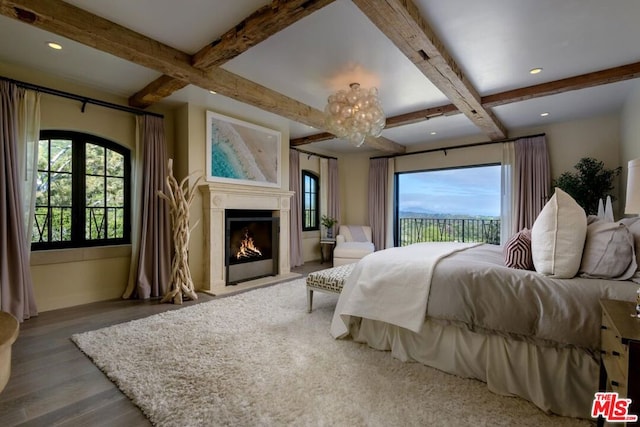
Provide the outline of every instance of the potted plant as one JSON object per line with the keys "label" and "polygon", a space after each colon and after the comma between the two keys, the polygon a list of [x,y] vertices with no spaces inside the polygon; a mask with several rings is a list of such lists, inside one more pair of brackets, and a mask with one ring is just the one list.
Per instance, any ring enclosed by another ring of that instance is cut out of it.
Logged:
{"label": "potted plant", "polygon": [[[559,187],[574,198],[578,204],[582,207],[588,215],[597,215],[598,201],[607,197],[614,188],[614,180],[621,172],[622,168],[618,167],[614,169],[606,169],[603,162],[589,157],[585,157],[580,160],[574,167],[578,171],[574,173],[569,172],[565,172],[552,182],[553,187]],[[615,200],[615,196],[611,195],[612,200]]]}
{"label": "potted plant", "polygon": [[326,232],[326,237],[328,238],[332,238],[333,236],[333,227],[337,222],[338,221],[334,218],[326,215],[322,215],[321,219],[321,223],[324,228],[325,226]]}

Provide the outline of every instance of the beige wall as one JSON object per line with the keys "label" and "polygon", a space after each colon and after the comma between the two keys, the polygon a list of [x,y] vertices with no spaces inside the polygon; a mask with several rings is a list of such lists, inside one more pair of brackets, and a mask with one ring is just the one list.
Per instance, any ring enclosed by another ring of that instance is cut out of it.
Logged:
{"label": "beige wall", "polygon": [[[37,305],[40,311],[44,311],[101,300],[120,297],[126,285],[130,258],[130,246],[37,252],[32,255],[32,271]],[[571,168],[583,156],[591,156],[603,160],[608,167],[625,166],[628,159],[640,157],[640,89],[627,102],[621,117],[604,117],[512,132],[512,136],[546,132],[551,154],[552,173],[554,177]],[[205,132],[205,113],[207,109],[282,132],[282,189],[288,189],[288,122],[280,117],[222,97],[216,97],[211,101],[182,105],[171,111],[154,106],[153,110],[164,114],[169,155],[174,158],[175,174],[179,179],[190,173],[204,172]],[[120,143],[130,148],[134,147],[135,120],[133,115],[88,104],[85,113],[80,112],[81,103],[48,95],[42,95],[42,129],[70,129],[91,133]],[[367,189],[369,154],[339,155],[342,210],[342,224],[368,224]],[[398,170],[439,168],[472,163],[480,159],[484,162],[500,161],[496,146],[483,150],[451,150],[446,157],[442,152],[424,156],[398,158]],[[127,100],[95,89],[79,86],[32,71],[0,63],[0,75],[124,105]],[[193,278],[197,287],[201,287],[203,278],[203,234],[199,224],[191,236],[190,257]],[[318,232],[305,233],[303,244],[305,260],[319,259]],[[192,206],[191,222],[192,226],[202,217],[202,202],[198,193]],[[318,158],[303,156],[301,158],[302,167],[312,170],[319,170]],[[440,147],[475,142],[476,140],[466,138],[441,142]],[[414,150],[434,148],[433,144],[414,148]]]}
{"label": "beige wall", "polygon": [[[635,159],[640,158],[640,83],[638,83],[625,104],[621,114],[621,126],[620,161],[623,168],[623,172],[621,182],[626,185],[627,171],[627,166],[629,161]],[[625,185],[621,185],[621,201],[626,197]]]}
{"label": "beige wall", "polygon": [[[607,116],[592,119],[553,124],[543,127],[519,130],[511,133],[512,137],[542,133],[546,134],[550,158],[552,177],[555,178],[565,171],[571,171],[580,158],[588,156],[602,160],[608,168],[614,168],[620,165],[619,155],[620,121],[617,116]],[[369,162],[370,153],[361,155],[353,154],[340,156],[339,161],[343,223],[368,224],[367,202]],[[396,172],[444,168],[476,164],[497,163],[501,162],[501,144],[491,144],[482,146],[449,150],[429,153],[395,157]],[[461,138],[411,147],[411,152],[443,147],[448,147],[486,141]],[[614,201],[614,209],[617,213],[618,203]],[[640,114],[640,99],[637,106]]]}
{"label": "beige wall", "polygon": [[[320,230],[316,231],[309,231],[303,232],[303,239],[302,243],[303,253],[303,261],[307,262],[320,259],[320,247],[319,243],[320,239]],[[320,174],[320,158],[315,156],[309,156],[302,153],[300,155],[300,170],[307,170],[312,172],[319,176]]]}
{"label": "beige wall", "polygon": [[[31,268],[37,307],[40,312],[97,301],[122,297],[127,282],[130,260],[130,244],[117,247],[73,249],[33,252],[31,258]],[[80,102],[43,93],[41,100],[41,129],[59,129],[79,131],[96,135],[118,143],[132,150],[132,156],[135,156],[135,116],[129,113],[89,104],[87,104],[83,114]],[[64,81],[51,78],[43,74],[0,63],[0,75],[11,78],[121,105],[127,105],[127,100],[93,89],[72,84]],[[165,114],[165,126],[169,153],[173,153],[173,119],[171,111],[155,110]]]}
{"label": "beige wall", "polygon": [[[217,96],[210,106],[192,104],[184,105],[176,109],[175,115],[176,141],[175,145],[176,155],[176,161],[180,166],[182,173],[179,178],[186,177],[185,173],[192,174],[192,182],[199,176],[203,176],[203,181],[198,185],[206,185],[204,178],[205,170],[206,110],[282,132],[281,161],[281,190],[288,190],[289,184],[289,158],[288,143],[289,139],[288,122],[280,117],[229,99]],[[200,289],[204,287],[204,229],[201,223],[203,216],[203,209],[201,193],[197,190],[190,209],[190,225],[193,229],[190,239],[189,252],[189,264],[193,281],[196,288]]]}

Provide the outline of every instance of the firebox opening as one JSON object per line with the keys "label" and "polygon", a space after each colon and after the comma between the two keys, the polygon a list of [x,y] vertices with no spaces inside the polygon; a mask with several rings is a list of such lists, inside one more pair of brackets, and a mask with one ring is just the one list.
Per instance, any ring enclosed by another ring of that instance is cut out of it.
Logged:
{"label": "firebox opening", "polygon": [[279,222],[279,217],[274,217],[270,211],[231,211],[226,214],[226,285],[233,285],[243,281],[254,279],[261,277],[277,275],[277,265]]}

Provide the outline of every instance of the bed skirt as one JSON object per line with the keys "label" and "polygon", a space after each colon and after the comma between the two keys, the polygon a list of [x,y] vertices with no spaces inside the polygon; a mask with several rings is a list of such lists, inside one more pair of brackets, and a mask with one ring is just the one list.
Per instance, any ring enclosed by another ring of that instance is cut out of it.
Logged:
{"label": "bed skirt", "polygon": [[599,361],[587,351],[575,348],[565,348],[545,347],[507,337],[473,332],[465,328],[427,320],[420,334],[375,320],[352,318],[350,333],[355,341],[368,344],[371,348],[390,351],[394,357],[404,361],[416,361],[451,374],[484,381],[492,392],[503,395],[516,395],[530,401],[544,411],[571,417],[590,418],[592,402],[598,387],[599,373]]}

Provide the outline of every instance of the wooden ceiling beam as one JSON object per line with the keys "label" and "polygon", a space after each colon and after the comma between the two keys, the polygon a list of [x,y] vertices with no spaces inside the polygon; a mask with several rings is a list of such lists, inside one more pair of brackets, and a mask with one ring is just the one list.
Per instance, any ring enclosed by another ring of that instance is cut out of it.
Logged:
{"label": "wooden ceiling beam", "polygon": [[[203,70],[207,70],[225,63],[273,35],[312,13],[333,2],[335,0],[273,0],[271,4],[263,6],[229,30],[216,40],[200,49],[191,59],[192,65]],[[160,101],[174,92],[188,85],[189,82],[162,75],[129,98],[129,105],[139,108],[145,108]]]}
{"label": "wooden ceiling beam", "polygon": [[622,81],[640,77],[640,62],[637,62],[621,66],[558,80],[499,93],[482,97],[482,103],[488,108],[492,108],[498,106],[540,97],[553,95]]}
{"label": "wooden ceiling beam", "polygon": [[490,109],[485,108],[481,103],[480,96],[454,61],[428,24],[422,17],[416,5],[410,0],[353,0],[355,5],[407,56],[438,89],[450,99],[453,104],[487,135],[492,140],[503,139],[507,137],[507,131]]}
{"label": "wooden ceiling beam", "polygon": [[[452,104],[448,104],[443,106],[433,107],[399,115],[387,118],[386,121],[385,129],[389,129],[410,124],[417,123],[437,117],[446,116],[460,113],[457,107]],[[326,132],[293,139],[289,142],[291,146],[300,146],[322,141],[334,139],[336,138],[333,134]]]}
{"label": "wooden ceiling beam", "polygon": [[[191,66],[191,56],[178,50],[60,0],[0,0],[0,14],[73,40],[147,68],[153,69],[175,79],[186,81],[207,90],[213,90],[222,95],[273,113],[294,121],[324,130],[324,113],[303,103],[217,67],[205,71]],[[385,147],[387,152],[397,152],[399,144],[386,144],[383,139],[379,143],[380,148]]]}
{"label": "wooden ceiling beam", "polygon": [[262,7],[236,25],[212,43],[204,47],[193,56],[192,63],[196,68],[208,69],[214,66],[218,66],[232,59],[271,36],[293,24],[314,12],[332,3],[335,0],[273,0],[270,4]]}
{"label": "wooden ceiling beam", "polygon": [[[486,96],[481,98],[482,105],[486,108],[490,108],[531,99],[563,93],[632,79],[640,78],[640,62],[629,64],[540,84],[507,91]],[[460,110],[453,103],[441,106],[429,108],[387,118],[385,129],[422,122],[436,117],[460,114]],[[291,140],[291,145],[297,146],[336,138],[331,133],[320,133]]]}

